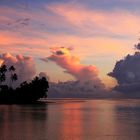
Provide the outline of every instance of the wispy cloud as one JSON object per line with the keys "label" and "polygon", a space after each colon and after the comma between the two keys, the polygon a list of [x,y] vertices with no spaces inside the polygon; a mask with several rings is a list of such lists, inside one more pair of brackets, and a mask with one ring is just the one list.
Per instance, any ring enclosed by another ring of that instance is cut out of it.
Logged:
{"label": "wispy cloud", "polygon": [[75,6],[68,4],[53,4],[45,7],[48,9],[59,16],[61,16],[68,22],[72,25],[79,29],[79,31],[81,30],[86,34],[96,34],[94,33],[100,34],[104,34],[108,35],[111,34],[123,36],[130,36],[135,35],[138,33],[139,27],[140,17],[138,14],[132,13],[128,11],[120,9],[111,11],[97,10],[93,10],[81,7]]}

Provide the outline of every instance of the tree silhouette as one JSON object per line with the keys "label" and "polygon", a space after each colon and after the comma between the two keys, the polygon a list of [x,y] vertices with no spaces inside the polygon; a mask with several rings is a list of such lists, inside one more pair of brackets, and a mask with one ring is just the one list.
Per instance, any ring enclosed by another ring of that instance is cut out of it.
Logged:
{"label": "tree silhouette", "polygon": [[12,86],[13,81],[15,81],[19,78],[18,77],[16,73],[14,73],[16,69],[15,68],[14,66],[10,66],[9,69],[10,73],[11,71],[10,84],[11,88]]}
{"label": "tree silhouette", "polygon": [[41,98],[47,97],[47,93],[49,86],[47,79],[45,77],[39,78],[40,77],[35,77],[32,81],[28,83],[27,81],[26,83],[26,81],[21,84],[20,87],[19,86],[16,90],[16,92],[19,97],[19,99],[17,99],[21,102],[34,102],[40,99]]}
{"label": "tree silhouette", "polygon": [[15,73],[11,75],[11,78],[12,82],[17,80],[18,78],[17,74]]}
{"label": "tree silhouette", "polygon": [[9,69],[10,72],[14,72],[16,70],[14,66],[10,66]]}
{"label": "tree silhouette", "polygon": [[0,86],[2,83],[3,82],[7,79],[6,78],[5,74],[7,71],[7,66],[6,65],[2,65],[0,68]]}
{"label": "tree silhouette", "polygon": [[[10,86],[10,88],[8,85],[4,84],[2,84],[6,79],[7,66],[6,65],[2,65],[0,68],[0,104],[3,103],[9,104],[14,103],[20,104],[25,103],[33,103],[40,99],[41,98],[47,97],[47,93],[49,86],[47,79],[45,77],[39,78],[40,77],[35,77],[32,81],[28,82],[26,81],[20,84],[20,86],[14,89]],[[18,76],[15,72],[16,70],[14,66],[10,66],[8,70],[11,74],[10,81],[11,79],[11,83],[17,80],[18,80]]]}
{"label": "tree silhouette", "polygon": [[1,83],[5,81],[6,79],[6,77],[4,73],[3,72],[0,76],[0,81]]}

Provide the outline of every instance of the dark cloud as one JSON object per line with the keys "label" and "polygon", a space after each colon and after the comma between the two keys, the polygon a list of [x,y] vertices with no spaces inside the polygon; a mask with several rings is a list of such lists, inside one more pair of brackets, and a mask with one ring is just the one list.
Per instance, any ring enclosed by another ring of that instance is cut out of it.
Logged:
{"label": "dark cloud", "polygon": [[58,55],[64,55],[64,52],[60,51],[56,51],[55,54]]}
{"label": "dark cloud", "polygon": [[140,83],[133,83],[131,84],[126,84],[120,85],[115,87],[114,89],[120,91],[124,93],[131,93],[129,94],[133,93],[136,93],[140,91]]}
{"label": "dark cloud", "polygon": [[116,79],[118,83],[118,84],[114,89],[121,92],[126,93],[131,93],[129,94],[138,93],[140,90],[140,52],[135,52],[135,54],[133,55],[128,55],[123,59],[117,62],[116,63],[116,64],[112,72],[111,71],[108,75]]}
{"label": "dark cloud", "polygon": [[139,43],[135,45],[135,49],[140,50],[140,43]]}
{"label": "dark cloud", "polygon": [[90,81],[89,81],[82,83],[81,82],[77,80],[78,81],[57,82],[59,83],[50,83],[50,89],[49,87],[48,97],[52,98],[56,97],[54,98],[70,98],[68,97],[73,98],[73,97],[78,98],[76,97],[80,98],[85,98],[100,97],[104,98],[102,97],[108,97],[112,95],[110,94],[109,94],[107,90],[104,89],[99,86],[95,85]]}
{"label": "dark cloud", "polygon": [[7,23],[7,26],[15,27],[19,27],[28,26],[30,21],[30,18],[20,18],[22,19],[18,19]]}
{"label": "dark cloud", "polygon": [[15,24],[19,24],[25,26],[29,25],[30,18],[22,18],[24,19],[19,19],[15,21]]}

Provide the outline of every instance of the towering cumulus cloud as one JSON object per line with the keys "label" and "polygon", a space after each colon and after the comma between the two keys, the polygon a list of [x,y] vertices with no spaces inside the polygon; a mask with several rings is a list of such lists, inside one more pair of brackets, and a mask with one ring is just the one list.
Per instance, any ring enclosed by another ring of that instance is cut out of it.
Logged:
{"label": "towering cumulus cloud", "polygon": [[89,66],[85,66],[81,64],[80,65],[80,61],[78,57],[77,56],[73,56],[70,54],[70,50],[71,49],[62,47],[60,48],[53,48],[52,50],[52,54],[48,59],[53,61],[60,66],[66,70],[65,72],[70,74],[74,76],[76,79],[82,81],[80,82],[89,81],[94,81],[94,83],[99,85],[100,86],[101,86],[101,82],[98,77],[98,70],[96,69],[97,68],[91,65]]}
{"label": "towering cumulus cloud", "polygon": [[140,52],[135,52],[135,54],[133,55],[128,55],[123,59],[117,62],[112,72],[111,71],[108,75],[116,79],[118,83],[118,84],[115,88],[115,90],[119,91],[123,93],[128,93],[124,95],[133,95],[131,96],[135,95],[140,97],[139,90],[140,92]]}
{"label": "towering cumulus cloud", "polygon": [[[56,92],[67,94],[68,94],[70,91],[72,95],[73,94],[75,93],[79,95],[79,93],[83,93],[82,92],[87,95],[90,94],[95,94],[99,91],[103,90],[104,89],[104,85],[98,77],[98,71],[96,67],[91,65],[90,66],[86,66],[80,63],[80,61],[78,57],[73,55],[70,53],[71,49],[72,48],[59,47],[57,48],[53,48],[51,49],[52,53],[52,55],[46,58],[46,60],[50,60],[54,62],[61,67],[65,69],[64,73],[65,72],[68,73],[75,77],[76,81],[68,82],[61,82],[55,85],[52,86],[55,87]],[[67,96],[68,98],[68,95]]]}
{"label": "towering cumulus cloud", "polygon": [[[22,82],[26,80],[27,80],[27,81],[32,79],[35,75],[36,73],[34,61],[32,57],[27,57],[20,55],[14,56],[9,53],[5,53],[5,54],[0,55],[0,65],[5,64],[9,67],[9,66],[13,65],[16,69],[16,72],[18,76],[18,78],[17,82],[12,83],[16,85],[14,86],[17,86]],[[7,79],[9,79],[8,77],[10,76],[10,73],[7,73]],[[9,83],[9,81],[8,80],[5,82]]]}

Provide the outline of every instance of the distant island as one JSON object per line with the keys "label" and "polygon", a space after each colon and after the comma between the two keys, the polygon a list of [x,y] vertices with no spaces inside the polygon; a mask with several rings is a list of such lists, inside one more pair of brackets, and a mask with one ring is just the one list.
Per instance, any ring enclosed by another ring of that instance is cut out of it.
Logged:
{"label": "distant island", "polygon": [[[48,82],[46,78],[47,77],[41,77],[41,78],[36,76],[33,80],[29,82],[25,81],[22,83],[18,87],[14,88],[12,87],[12,83],[18,80],[18,76],[15,71],[16,71],[15,67],[14,66],[10,66],[9,69],[6,65],[2,65],[0,68],[0,104],[19,104],[34,103],[40,99],[44,97],[47,97],[47,94],[49,86]],[[11,85],[6,84],[6,74],[9,70],[10,76],[10,80],[9,78],[10,84]]]}

